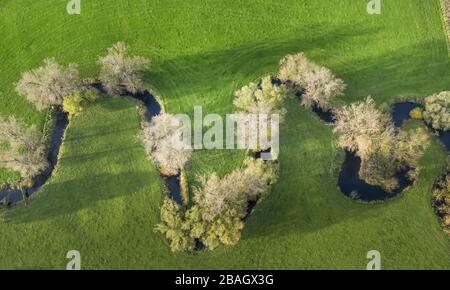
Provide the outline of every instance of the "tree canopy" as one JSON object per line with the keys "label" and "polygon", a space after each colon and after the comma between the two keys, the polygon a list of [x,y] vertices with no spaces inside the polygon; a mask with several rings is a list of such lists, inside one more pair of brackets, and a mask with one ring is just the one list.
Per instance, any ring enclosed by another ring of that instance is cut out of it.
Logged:
{"label": "tree canopy", "polygon": [[57,63],[54,59],[51,58],[44,61],[44,65],[36,69],[23,73],[21,79],[16,86],[16,90],[20,95],[25,96],[28,101],[35,105],[38,110],[43,110],[49,107],[54,106],[62,105],[63,101],[63,98],[80,89],[81,88],[81,84],[77,67],[75,64],[70,64],[66,69]]}
{"label": "tree canopy", "polygon": [[291,55],[289,55],[283,58],[280,62],[280,66],[278,74],[278,78],[286,83],[295,91],[302,93],[301,102],[305,107],[310,108],[316,106],[326,111],[331,109],[333,100],[337,97],[342,96],[346,86],[344,82],[340,79],[335,77],[333,73],[328,68],[322,67],[312,62],[302,53]]}
{"label": "tree canopy", "polygon": [[122,42],[118,42],[108,49],[108,54],[103,57],[99,57],[98,62],[101,66],[100,77],[99,77],[109,95],[119,94],[128,91],[134,94],[143,90],[142,72],[150,67],[150,60],[140,56],[129,56],[128,47]]}
{"label": "tree canopy", "polygon": [[2,145],[0,149],[0,165],[1,165],[11,170],[19,172],[24,179],[28,180],[37,175],[47,167],[48,163],[45,154],[45,146],[42,140],[40,133],[34,125],[29,128],[27,128],[20,124],[13,116],[7,120],[0,118],[0,142]]}

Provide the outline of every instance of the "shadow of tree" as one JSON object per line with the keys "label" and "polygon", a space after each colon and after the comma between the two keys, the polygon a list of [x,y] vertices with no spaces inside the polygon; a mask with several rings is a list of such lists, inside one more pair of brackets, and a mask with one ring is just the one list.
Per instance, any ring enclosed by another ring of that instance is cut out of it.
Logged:
{"label": "shadow of tree", "polygon": [[[253,79],[255,75],[261,76],[275,72],[282,57],[288,54],[302,51],[306,52],[320,47],[324,49],[333,47],[349,38],[356,37],[360,35],[375,34],[380,30],[356,25],[345,25],[337,28],[320,25],[305,26],[287,36],[281,36],[277,39],[272,39],[228,49],[205,52],[199,54],[182,56],[171,59],[167,59],[157,64],[158,69],[146,73],[145,77],[147,81],[163,98],[169,112],[183,112],[190,113],[193,103],[202,104],[205,112],[214,109],[216,113],[228,113],[233,110],[232,100],[234,91]],[[204,72],[204,67],[208,67],[208,76]],[[211,91],[218,95],[211,99]],[[316,32],[311,37],[311,31]]]}
{"label": "shadow of tree", "polygon": [[[137,171],[117,174],[111,174],[87,175],[83,178],[47,184],[29,206],[6,212],[6,220],[13,223],[23,223],[34,222],[38,220],[43,220],[69,214],[85,208],[93,207],[99,201],[111,199],[126,195],[130,195],[145,188],[151,189],[150,184],[157,182],[161,187],[162,182],[157,174],[153,174],[143,171]],[[52,195],[51,199],[46,197]]]}

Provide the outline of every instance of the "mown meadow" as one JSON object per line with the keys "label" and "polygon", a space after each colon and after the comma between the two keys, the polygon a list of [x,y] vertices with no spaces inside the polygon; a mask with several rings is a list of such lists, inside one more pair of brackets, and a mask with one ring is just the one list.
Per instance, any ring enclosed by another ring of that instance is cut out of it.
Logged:
{"label": "mown meadow", "polygon": [[[156,168],[147,158],[138,137],[140,119],[137,102],[125,97],[114,97],[95,104],[73,119],[67,131],[57,170],[45,188],[27,205],[0,212],[0,269],[51,268],[64,269],[67,262],[66,252],[75,249],[81,252],[83,269],[135,269],[366,269],[368,250],[378,250],[382,256],[382,268],[450,269],[450,241],[441,228],[431,205],[431,188],[447,165],[448,155],[435,137],[421,162],[421,173],[416,185],[398,197],[383,204],[360,204],[344,196],[337,187],[337,174],[344,155],[330,129],[313,114],[300,106],[296,98],[287,103],[288,113],[281,129],[280,178],[269,196],[259,204],[247,222],[241,241],[235,247],[222,247],[210,252],[173,254],[164,239],[152,230],[159,221],[159,209],[163,199],[163,184]],[[48,112],[38,112],[13,90],[22,72],[38,66],[49,56],[64,64],[77,62],[83,78],[98,76],[97,56],[118,41],[127,42],[133,54],[145,56],[152,61],[152,68],[145,76],[147,85],[160,96],[167,112],[192,114],[194,105],[202,105],[205,113],[233,113],[233,93],[244,85],[265,75],[277,73],[279,59],[287,54],[302,51],[315,62],[328,67],[349,85],[342,100],[349,103],[371,95],[379,105],[386,105],[405,96],[423,97],[449,88],[450,72],[447,43],[440,15],[439,1],[403,0],[383,1],[381,15],[369,15],[366,11],[367,0],[276,1],[272,0],[212,0],[82,1],[81,15],[67,15],[65,1],[3,0],[0,6],[0,115],[14,115],[30,124],[37,124],[43,129]],[[194,153],[188,179],[193,180],[195,175],[215,171],[222,175],[240,165],[246,153],[228,150],[214,151],[201,150]],[[14,182],[18,176],[0,168],[0,182]],[[405,126],[422,126],[412,121]]]}

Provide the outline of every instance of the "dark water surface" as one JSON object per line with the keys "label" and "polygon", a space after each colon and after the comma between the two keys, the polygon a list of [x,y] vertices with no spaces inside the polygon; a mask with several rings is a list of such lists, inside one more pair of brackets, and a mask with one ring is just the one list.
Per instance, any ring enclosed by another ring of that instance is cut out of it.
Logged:
{"label": "dark water surface", "polygon": [[395,196],[403,191],[408,186],[412,185],[412,182],[406,177],[407,171],[397,173],[396,177],[399,182],[399,186],[394,192],[387,192],[382,187],[369,184],[360,178],[359,173],[361,163],[361,159],[353,153],[346,151],[346,156],[339,175],[338,184],[342,192],[346,195],[354,199],[361,200],[367,202],[382,201]]}

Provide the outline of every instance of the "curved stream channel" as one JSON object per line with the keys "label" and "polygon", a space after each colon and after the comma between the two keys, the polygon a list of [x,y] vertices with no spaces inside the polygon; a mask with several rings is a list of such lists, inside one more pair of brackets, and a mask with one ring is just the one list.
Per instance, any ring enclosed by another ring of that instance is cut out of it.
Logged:
{"label": "curved stream channel", "polygon": [[[148,122],[151,122],[152,118],[160,114],[162,110],[160,103],[156,99],[149,91],[145,90],[143,93],[134,94],[127,92],[122,96],[127,96],[136,99],[140,101],[145,105],[146,111],[146,118]],[[184,204],[183,203],[181,192],[180,179],[180,175],[169,176],[165,176],[161,174],[163,180],[171,198],[180,205]],[[96,83],[90,86],[94,87],[100,94],[107,94],[101,83]]]}
{"label": "curved stream channel", "polygon": [[[369,184],[360,178],[359,173],[361,163],[361,159],[352,152],[345,151],[345,159],[342,165],[338,180],[338,185],[341,191],[347,196],[353,199],[368,202],[384,201],[397,195],[406,188],[412,185],[412,181],[407,178],[407,170],[395,173],[399,183],[399,187],[392,192],[388,192],[379,186]],[[393,105],[392,112],[392,117],[395,127],[400,128],[406,120],[410,119],[409,112],[421,105],[411,102],[401,102]],[[334,114],[330,111],[324,111],[320,108],[316,106],[311,109],[322,121],[328,125],[333,125],[335,121]],[[450,151],[450,131],[437,131],[429,127],[430,129],[438,134],[441,141],[446,147],[447,151]],[[295,95],[301,100],[303,94],[300,92]],[[274,80],[273,83],[278,84],[279,80]]]}
{"label": "curved stream channel", "polygon": [[[5,188],[0,190],[0,206],[5,206],[10,207],[22,202],[30,197],[44,186],[51,176],[57,165],[59,152],[63,141],[65,130],[67,129],[69,122],[68,115],[59,108],[56,108],[56,123],[47,157],[49,165],[44,171],[33,179],[33,186],[23,190],[12,188]],[[147,91],[136,94],[126,93],[122,96],[129,96],[142,102],[146,108],[146,117],[149,122],[150,120],[161,112],[161,106],[154,96]],[[165,184],[169,191],[169,194],[171,198],[181,205],[182,201],[179,176],[162,176]],[[103,95],[107,93],[100,83],[95,83],[89,86],[93,88]]]}
{"label": "curved stream channel", "polygon": [[0,205],[7,206],[11,206],[21,202],[39,190],[50,178],[58,162],[58,156],[63,140],[65,131],[69,123],[68,115],[59,108],[56,111],[56,120],[51,143],[47,157],[49,166],[41,173],[33,179],[33,186],[23,190],[12,188],[0,189]]}
{"label": "curved stream channel", "polygon": [[[383,201],[400,193],[413,183],[406,176],[406,171],[398,172],[396,176],[399,181],[399,188],[391,193],[384,190],[379,186],[370,185],[359,177],[359,172],[361,161],[354,153],[346,151],[345,158],[339,176],[338,185],[343,193],[352,198],[368,202],[379,201]],[[7,206],[11,206],[19,203],[30,197],[42,188],[52,175],[58,161],[58,156],[63,140],[65,131],[69,123],[67,114],[60,109],[56,109],[56,122],[49,150],[47,157],[50,165],[39,175],[33,179],[33,186],[23,190],[12,188],[0,189],[0,205]],[[161,112],[161,106],[154,96],[147,91],[137,94],[126,93],[124,96],[128,96],[136,99],[142,102],[146,108],[146,117],[149,122],[150,120]],[[420,105],[412,102],[402,102],[394,105],[392,111],[392,115],[393,121],[396,127],[401,127],[404,121],[410,119],[409,112]],[[179,175],[173,176],[162,176],[165,184],[169,192],[169,196],[181,206],[182,200]],[[312,110],[321,120],[328,124],[333,124],[334,120],[332,113],[323,111],[316,107]],[[438,132],[440,140],[443,142],[448,151],[450,151],[450,131]],[[106,93],[100,83],[95,83],[90,86],[96,89],[101,95]],[[256,203],[254,202],[249,202],[248,207],[248,213],[249,215]],[[260,153],[256,153],[253,157],[260,158]]]}

